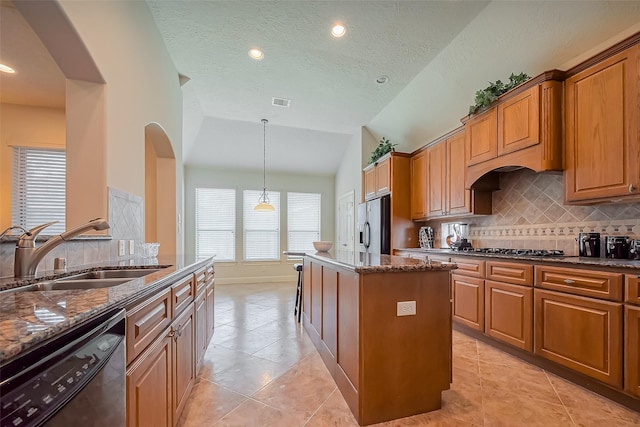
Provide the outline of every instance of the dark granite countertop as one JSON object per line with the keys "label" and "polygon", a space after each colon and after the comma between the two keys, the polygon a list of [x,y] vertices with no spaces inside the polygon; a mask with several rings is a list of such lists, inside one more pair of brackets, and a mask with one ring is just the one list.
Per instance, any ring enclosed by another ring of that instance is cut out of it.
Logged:
{"label": "dark granite countertop", "polygon": [[432,261],[427,262],[417,259],[388,255],[373,254],[363,252],[341,251],[334,252],[324,252],[306,253],[304,255],[310,258],[336,265],[336,266],[349,269],[359,273],[403,272],[410,271],[433,271],[452,270],[456,268],[455,264]]}
{"label": "dark granite countertop", "polygon": [[73,271],[77,273],[105,267],[122,268],[165,266],[161,270],[142,277],[133,279],[117,286],[96,289],[42,291],[19,290],[20,288],[35,282],[65,276],[61,275],[44,275],[36,279],[16,281],[12,278],[0,279],[0,284],[7,290],[0,292],[0,366],[36,345],[49,339],[83,322],[111,309],[127,307],[169,286],[177,280],[210,263],[211,258],[188,265],[175,261],[183,257],[165,257],[155,259],[142,259],[126,260],[126,265],[120,265],[121,262],[105,263]]}
{"label": "dark granite countertop", "polygon": [[399,248],[398,250],[412,252],[422,255],[426,254],[443,255],[447,255],[453,257],[468,257],[517,260],[528,261],[534,261],[539,264],[550,263],[555,263],[572,265],[577,266],[589,266],[637,270],[640,274],[640,260],[611,259],[605,258],[593,258],[573,256],[549,257],[522,256],[518,255],[490,254],[474,252],[469,252],[446,249]]}

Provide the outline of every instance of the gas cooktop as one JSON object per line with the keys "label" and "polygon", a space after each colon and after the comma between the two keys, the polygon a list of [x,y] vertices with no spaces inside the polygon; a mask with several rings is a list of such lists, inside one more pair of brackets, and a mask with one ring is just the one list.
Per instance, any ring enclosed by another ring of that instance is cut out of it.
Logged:
{"label": "gas cooktop", "polygon": [[528,257],[560,257],[564,256],[564,251],[562,250],[527,249],[499,248],[471,248],[469,247],[460,249],[459,252],[475,253],[482,254],[508,255]]}

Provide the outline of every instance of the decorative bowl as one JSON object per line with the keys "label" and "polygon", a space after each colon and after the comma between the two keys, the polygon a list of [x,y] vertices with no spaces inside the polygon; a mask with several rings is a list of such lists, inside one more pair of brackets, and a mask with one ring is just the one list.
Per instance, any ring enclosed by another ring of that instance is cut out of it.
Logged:
{"label": "decorative bowl", "polygon": [[317,252],[326,252],[330,250],[332,246],[332,242],[330,241],[315,241],[317,242],[313,242],[313,245]]}

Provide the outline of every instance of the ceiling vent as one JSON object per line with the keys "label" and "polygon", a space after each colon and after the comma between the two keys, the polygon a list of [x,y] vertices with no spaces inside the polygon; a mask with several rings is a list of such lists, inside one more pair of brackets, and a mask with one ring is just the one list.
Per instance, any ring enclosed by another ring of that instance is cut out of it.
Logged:
{"label": "ceiling vent", "polygon": [[288,108],[290,105],[290,100],[282,98],[278,98],[274,97],[272,99],[272,105],[275,106],[283,107]]}

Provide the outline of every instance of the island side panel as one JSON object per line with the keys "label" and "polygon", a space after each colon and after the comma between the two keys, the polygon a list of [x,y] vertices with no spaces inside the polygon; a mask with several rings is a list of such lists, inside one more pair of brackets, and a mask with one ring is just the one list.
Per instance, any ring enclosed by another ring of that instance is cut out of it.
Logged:
{"label": "island side panel", "polygon": [[358,402],[358,392],[360,381],[359,356],[359,315],[360,275],[350,271],[338,270],[338,356],[334,379],[346,402],[354,415],[358,418],[359,409]]}
{"label": "island side panel", "polygon": [[[450,384],[451,327],[449,293],[449,271],[434,271],[430,272],[402,272],[362,274],[363,283],[361,295],[361,367],[362,371],[360,393],[361,417],[358,421],[363,425],[381,422],[439,409],[441,405],[441,391],[448,389]],[[397,316],[397,301],[416,301],[416,315]]]}

